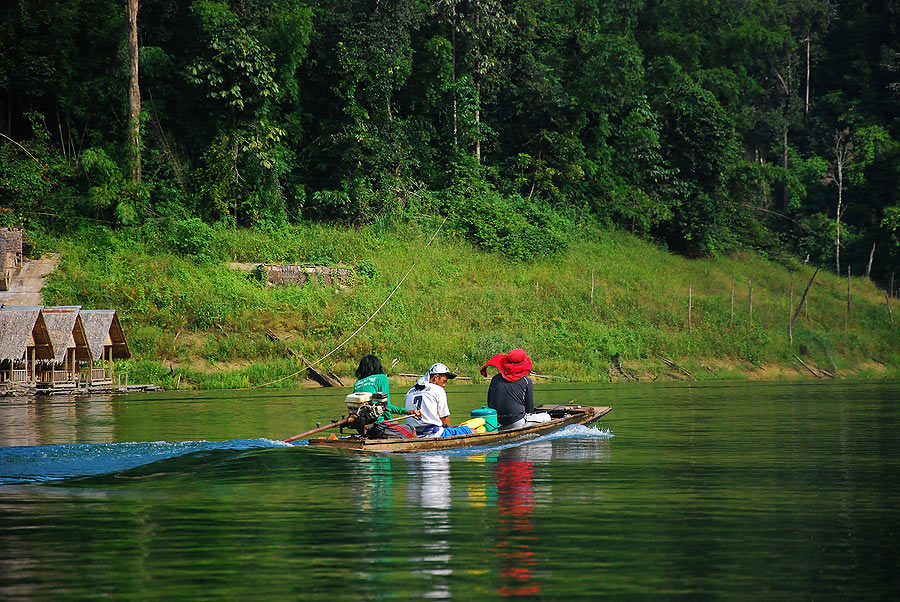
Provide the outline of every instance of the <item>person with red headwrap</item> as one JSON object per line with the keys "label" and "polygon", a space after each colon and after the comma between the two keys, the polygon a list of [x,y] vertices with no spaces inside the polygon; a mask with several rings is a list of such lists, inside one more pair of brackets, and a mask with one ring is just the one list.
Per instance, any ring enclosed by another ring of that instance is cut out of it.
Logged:
{"label": "person with red headwrap", "polygon": [[488,407],[496,410],[501,430],[505,430],[524,427],[529,423],[538,423],[550,420],[549,414],[543,413],[534,414],[533,383],[528,376],[533,368],[531,360],[523,349],[512,349],[508,354],[497,354],[482,367],[481,374],[487,377],[487,368],[492,365],[500,371],[491,381],[488,392]]}

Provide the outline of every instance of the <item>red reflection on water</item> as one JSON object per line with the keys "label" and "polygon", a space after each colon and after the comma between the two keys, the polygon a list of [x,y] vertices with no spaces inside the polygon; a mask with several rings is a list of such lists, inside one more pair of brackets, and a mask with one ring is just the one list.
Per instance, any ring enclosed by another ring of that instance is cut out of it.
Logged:
{"label": "red reflection on water", "polygon": [[500,457],[496,470],[499,516],[498,541],[496,545],[501,561],[501,576],[503,584],[496,590],[502,597],[532,595],[540,593],[540,584],[534,580],[532,571],[536,565],[533,553],[529,549],[530,542],[534,540],[532,516],[534,511],[533,466],[532,462],[504,460]]}

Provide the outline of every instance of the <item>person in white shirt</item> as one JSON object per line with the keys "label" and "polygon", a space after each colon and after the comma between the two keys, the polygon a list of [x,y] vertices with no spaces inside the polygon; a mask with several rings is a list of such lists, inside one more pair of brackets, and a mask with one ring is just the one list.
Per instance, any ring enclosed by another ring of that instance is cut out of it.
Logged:
{"label": "person in white shirt", "polygon": [[407,417],[407,424],[415,428],[418,436],[433,437],[442,437],[465,434],[471,434],[472,430],[467,427],[450,427],[450,414],[445,387],[446,383],[457,376],[444,363],[435,363],[429,369],[405,395],[405,409],[410,410],[417,410],[421,411],[421,417]]}

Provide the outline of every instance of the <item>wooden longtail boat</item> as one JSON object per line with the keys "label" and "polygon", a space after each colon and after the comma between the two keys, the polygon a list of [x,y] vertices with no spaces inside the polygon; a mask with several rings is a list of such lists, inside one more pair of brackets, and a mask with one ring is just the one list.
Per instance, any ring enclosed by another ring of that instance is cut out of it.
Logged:
{"label": "wooden longtail boat", "polygon": [[589,426],[611,411],[611,407],[568,404],[544,405],[535,408],[535,412],[548,412],[551,416],[551,421],[513,430],[501,430],[489,432],[438,438],[416,438],[412,439],[392,438],[371,439],[355,435],[343,437],[322,437],[307,440],[310,446],[339,448],[356,451],[405,453],[430,451],[511,443],[533,438],[551,433],[570,425],[582,425]]}

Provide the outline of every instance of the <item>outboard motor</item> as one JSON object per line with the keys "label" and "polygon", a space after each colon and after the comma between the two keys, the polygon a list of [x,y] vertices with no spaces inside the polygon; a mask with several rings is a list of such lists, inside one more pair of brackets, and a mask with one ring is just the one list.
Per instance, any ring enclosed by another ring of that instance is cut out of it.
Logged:
{"label": "outboard motor", "polygon": [[348,409],[351,415],[355,414],[356,418],[352,422],[351,426],[357,430],[360,435],[365,435],[366,428],[370,425],[375,423],[378,418],[383,415],[386,407],[387,397],[386,393],[352,393],[346,397],[345,401]]}

